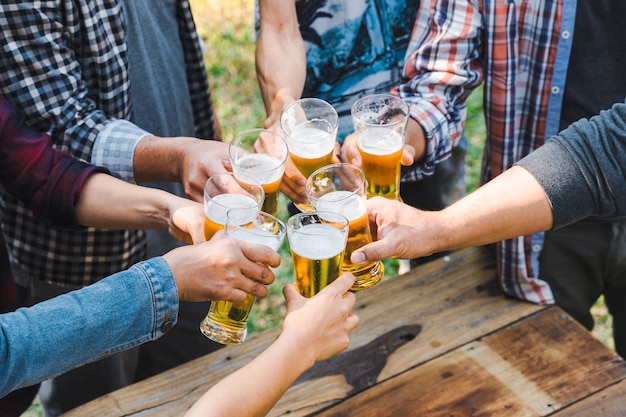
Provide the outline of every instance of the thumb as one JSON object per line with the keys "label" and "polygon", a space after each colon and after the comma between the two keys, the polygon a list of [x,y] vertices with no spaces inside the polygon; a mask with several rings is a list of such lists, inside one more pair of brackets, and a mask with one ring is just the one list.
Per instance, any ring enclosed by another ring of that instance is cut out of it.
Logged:
{"label": "thumb", "polygon": [[307,299],[298,292],[295,283],[287,283],[283,288],[283,295],[286,301],[287,307],[287,314],[292,311],[297,309],[305,303]]}
{"label": "thumb", "polygon": [[383,240],[379,240],[368,244],[356,250],[352,253],[350,258],[351,262],[358,265],[382,260],[388,258],[394,257],[394,254],[388,244]]}

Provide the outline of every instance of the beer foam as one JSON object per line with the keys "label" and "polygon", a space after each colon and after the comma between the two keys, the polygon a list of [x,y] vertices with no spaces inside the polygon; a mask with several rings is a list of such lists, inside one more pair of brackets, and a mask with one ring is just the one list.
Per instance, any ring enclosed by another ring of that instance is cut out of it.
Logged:
{"label": "beer foam", "polygon": [[387,155],[395,152],[402,148],[404,144],[404,138],[397,132],[391,129],[383,127],[373,127],[360,133],[358,136],[357,142],[360,149],[367,153],[375,155]]}
{"label": "beer foam", "polygon": [[332,152],[335,142],[335,135],[319,129],[299,125],[290,133],[288,141],[289,151],[296,156],[306,159],[312,159],[324,156]]}
{"label": "beer foam", "polygon": [[321,196],[318,200],[314,202],[315,209],[318,211],[327,211],[342,215],[350,221],[354,221],[363,215],[366,211],[366,203],[364,198],[359,195],[349,191],[341,190],[330,192]]}
{"label": "beer foam", "polygon": [[[245,174],[254,178],[261,184],[270,184],[282,178],[284,169],[281,169],[282,161],[268,154],[260,153],[256,153],[254,154],[248,154],[237,160],[236,164],[233,164],[233,170],[236,174],[238,173]],[[244,179],[239,178],[243,181]]]}
{"label": "beer foam", "polygon": [[346,236],[345,232],[335,227],[324,224],[312,224],[303,226],[297,230],[289,230],[289,243],[292,251],[301,256],[313,260],[322,260],[331,258],[339,254],[344,250],[346,242]]}
{"label": "beer foam", "polygon": [[229,209],[234,208],[257,208],[259,205],[255,199],[247,195],[232,193],[226,193],[224,194],[216,195],[206,202],[205,211],[206,216],[214,222],[218,224],[224,225],[226,221],[226,214]]}

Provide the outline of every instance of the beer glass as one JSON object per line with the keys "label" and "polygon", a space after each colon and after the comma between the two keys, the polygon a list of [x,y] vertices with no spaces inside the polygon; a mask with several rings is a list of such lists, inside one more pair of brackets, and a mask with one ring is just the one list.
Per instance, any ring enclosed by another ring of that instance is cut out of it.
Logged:
{"label": "beer glass", "polygon": [[265,194],[262,186],[252,178],[245,176],[237,176],[233,173],[221,173],[210,176],[205,184],[204,191],[204,204],[205,216],[204,233],[207,240],[212,238],[216,232],[223,229],[225,224],[227,211],[232,208],[252,208],[261,209],[265,196]]}
{"label": "beer glass", "polygon": [[372,287],[381,280],[384,274],[384,266],[382,262],[378,261],[363,265],[355,265],[349,260],[352,252],[365,245],[372,242],[372,238],[367,213],[366,183],[364,172],[357,166],[347,163],[327,165],[319,169],[308,177],[305,188],[308,199],[316,211],[328,211],[343,215],[349,222],[349,231],[341,269],[354,275],[356,279],[351,290],[360,290]]}
{"label": "beer glass", "polygon": [[262,210],[276,216],[278,209],[278,203],[279,189],[288,156],[288,148],[286,140],[281,134],[268,130],[255,128],[243,131],[236,135],[229,145],[229,157],[232,165],[232,169],[236,176],[245,180],[246,177],[251,177],[261,184],[265,192],[265,199]]}
{"label": "beer glass", "polygon": [[[244,342],[247,334],[247,322],[256,297],[249,293],[246,300],[240,303],[236,303],[221,300],[212,302],[208,313],[200,326],[201,332],[210,339],[223,344],[240,344]],[[226,236],[238,239],[250,243],[263,244],[277,251],[281,244],[286,233],[286,227],[284,223],[270,214],[254,209],[247,209],[232,209],[228,211],[224,232]]]}
{"label": "beer glass", "polygon": [[348,221],[345,217],[332,212],[303,212],[290,217],[287,222],[287,234],[292,256],[296,285],[299,293],[305,297],[312,297],[337,278],[341,272],[341,265],[346,243],[348,231]]}
{"label": "beer glass", "polygon": [[[305,178],[309,176],[315,170],[331,163],[338,129],[338,114],[330,104],[323,100],[315,98],[303,98],[292,103],[281,113],[280,124],[288,142],[290,158],[296,167]],[[311,204],[295,204],[302,211],[312,211]]]}
{"label": "beer glass", "polygon": [[357,137],[357,142],[362,161],[362,167],[368,183],[367,192],[367,197],[380,196],[392,199],[400,199],[400,186],[401,158],[404,145],[409,114],[409,105],[399,97],[385,94],[376,94],[363,97],[355,102],[351,110],[353,123]]}

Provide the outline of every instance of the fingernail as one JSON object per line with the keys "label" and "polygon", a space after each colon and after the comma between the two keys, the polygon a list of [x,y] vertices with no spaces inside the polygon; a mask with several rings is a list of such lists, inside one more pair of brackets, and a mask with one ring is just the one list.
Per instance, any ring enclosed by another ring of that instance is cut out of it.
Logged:
{"label": "fingernail", "polygon": [[353,263],[358,264],[364,263],[366,260],[366,259],[365,255],[361,252],[353,252],[352,256],[351,254],[351,259]]}

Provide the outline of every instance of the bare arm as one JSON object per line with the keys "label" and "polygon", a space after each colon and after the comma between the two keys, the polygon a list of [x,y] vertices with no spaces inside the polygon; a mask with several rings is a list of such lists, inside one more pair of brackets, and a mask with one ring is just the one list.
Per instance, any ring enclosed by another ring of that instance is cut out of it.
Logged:
{"label": "bare arm", "polygon": [[474,192],[441,211],[429,212],[416,209],[396,201],[387,200],[379,197],[369,200],[368,205],[370,222],[375,225],[378,240],[356,251],[352,256],[352,261],[356,263],[394,257],[405,259],[426,256],[436,252],[486,244],[514,237],[551,229],[553,222],[552,207],[543,189],[534,177],[525,169],[519,166],[514,166]]}
{"label": "bare arm", "polygon": [[216,173],[225,172],[230,163],[228,156],[228,144],[215,140],[205,140],[188,137],[180,137],[168,138],[153,136],[146,136],[138,144],[135,150],[133,161],[134,176],[137,182],[179,182],[183,184],[186,195],[196,201],[203,201],[203,188],[208,177]]}
{"label": "bare arm", "polygon": [[355,278],[350,274],[344,274],[314,297],[307,299],[299,295],[293,284],[288,284],[283,290],[287,303],[287,314],[283,326],[283,330],[278,339],[263,352],[246,365],[223,379],[205,393],[187,413],[187,417],[200,416],[222,416],[229,415],[245,417],[256,416],[265,416],[296,379],[316,362],[326,359],[346,349],[349,343],[348,335],[358,324],[358,317],[350,313],[356,299],[355,295],[348,291]]}
{"label": "bare arm", "polygon": [[294,0],[259,0],[260,28],[255,54],[257,74],[268,118],[265,124],[267,128],[277,127],[280,115],[285,105],[301,97],[306,77],[306,49],[299,30]]}
{"label": "bare arm", "polygon": [[203,233],[204,212],[202,204],[176,196],[165,191],[131,184],[106,174],[96,173],[88,178],[81,192],[76,208],[76,215],[80,225],[108,229],[144,229],[167,230],[176,238],[183,241],[197,243],[205,240]]}

